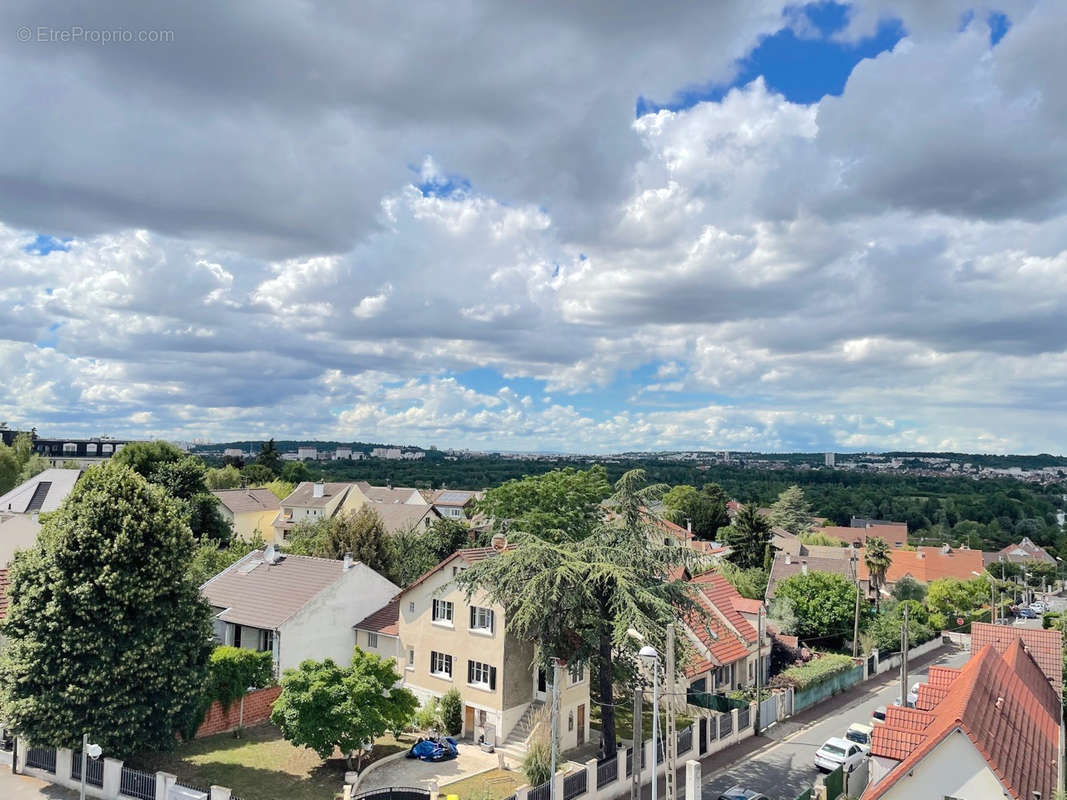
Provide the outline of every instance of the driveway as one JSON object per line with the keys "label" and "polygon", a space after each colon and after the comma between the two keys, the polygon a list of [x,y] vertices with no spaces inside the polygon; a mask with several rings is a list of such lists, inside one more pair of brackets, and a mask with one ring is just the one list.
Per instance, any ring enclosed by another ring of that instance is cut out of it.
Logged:
{"label": "driveway", "polygon": [[[496,753],[487,753],[475,746],[461,741],[458,746],[458,757],[452,760],[434,763],[400,757],[370,772],[359,784],[359,791],[398,786],[430,788],[431,784],[440,786],[498,766],[500,756]],[[515,769],[518,765],[509,760],[507,766]]]}

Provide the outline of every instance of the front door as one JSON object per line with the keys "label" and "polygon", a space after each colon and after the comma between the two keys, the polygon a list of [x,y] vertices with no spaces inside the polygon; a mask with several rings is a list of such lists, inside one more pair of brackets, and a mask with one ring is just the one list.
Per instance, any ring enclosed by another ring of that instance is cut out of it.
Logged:
{"label": "front door", "polygon": [[544,702],[547,697],[547,674],[546,670],[542,668],[538,668],[535,683],[535,699]]}
{"label": "front door", "polygon": [[577,708],[577,746],[580,747],[585,743],[585,704],[579,704]]}
{"label": "front door", "polygon": [[473,739],[475,727],[475,709],[471,706],[467,705],[465,708],[464,733],[467,738]]}

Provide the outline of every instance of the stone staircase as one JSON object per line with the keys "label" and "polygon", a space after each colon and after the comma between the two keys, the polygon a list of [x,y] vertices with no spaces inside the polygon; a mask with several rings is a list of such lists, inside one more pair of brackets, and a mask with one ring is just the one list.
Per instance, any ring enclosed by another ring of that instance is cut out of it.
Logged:
{"label": "stone staircase", "polygon": [[517,762],[521,762],[526,753],[527,747],[527,741],[534,728],[536,718],[545,704],[540,701],[533,701],[504,741],[496,747],[496,751]]}

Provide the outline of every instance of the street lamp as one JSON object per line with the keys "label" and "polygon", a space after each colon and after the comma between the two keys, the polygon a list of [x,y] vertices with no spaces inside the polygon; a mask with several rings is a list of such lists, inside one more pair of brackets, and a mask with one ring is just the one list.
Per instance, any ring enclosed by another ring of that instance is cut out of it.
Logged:
{"label": "street lamp", "polygon": [[[996,624],[998,612],[995,596],[995,585],[994,578],[990,572],[986,571],[985,573],[989,578],[991,594],[991,617],[990,621],[992,624]],[[972,570],[971,573],[977,577],[982,577],[982,573]]]}
{"label": "street lamp", "polygon": [[86,790],[87,757],[92,758],[94,762],[102,755],[102,748],[97,744],[91,744],[89,743],[87,734],[83,734],[82,753],[80,792],[80,800],[85,800]]}
{"label": "street lamp", "polygon": [[[639,650],[639,656],[647,668],[652,669],[653,683],[652,754],[652,783],[651,800],[657,800],[658,725],[658,665],[659,657],[655,648],[646,644]],[[635,743],[635,748],[639,744],[643,745],[643,743]]]}

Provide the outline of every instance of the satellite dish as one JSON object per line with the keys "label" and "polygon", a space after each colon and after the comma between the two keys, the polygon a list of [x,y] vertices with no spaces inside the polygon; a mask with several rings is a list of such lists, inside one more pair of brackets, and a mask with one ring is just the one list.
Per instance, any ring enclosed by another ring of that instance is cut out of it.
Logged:
{"label": "satellite dish", "polygon": [[87,755],[95,761],[102,755],[102,751],[101,747],[97,744],[89,744],[86,749]]}

